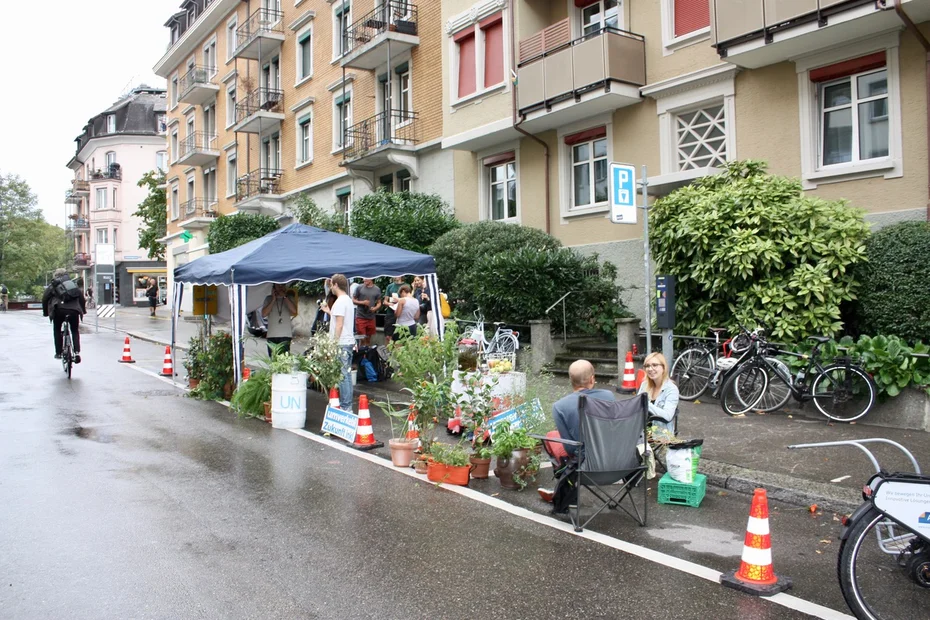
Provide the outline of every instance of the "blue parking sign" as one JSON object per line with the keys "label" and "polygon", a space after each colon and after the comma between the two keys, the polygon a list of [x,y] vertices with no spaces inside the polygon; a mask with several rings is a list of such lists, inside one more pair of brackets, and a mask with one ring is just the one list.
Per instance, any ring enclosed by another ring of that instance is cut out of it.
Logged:
{"label": "blue parking sign", "polygon": [[636,191],[636,178],[635,167],[627,164],[611,163],[609,173],[609,200],[611,209],[610,214],[611,222],[622,224],[637,224]]}

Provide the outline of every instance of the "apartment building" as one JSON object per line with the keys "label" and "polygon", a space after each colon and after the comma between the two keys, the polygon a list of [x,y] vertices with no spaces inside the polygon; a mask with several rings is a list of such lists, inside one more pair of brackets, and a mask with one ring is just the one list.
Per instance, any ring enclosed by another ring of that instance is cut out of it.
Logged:
{"label": "apartment building", "polygon": [[307,194],[321,207],[339,212],[350,219],[353,201],[379,188],[437,193],[452,204],[454,197],[453,152],[441,150],[442,126],[441,5],[437,2],[416,3],[400,0],[187,0],[165,25],[170,30],[169,47],[153,70],[168,81],[167,146],[170,161],[166,180],[168,221],[167,249],[168,271],[208,253],[206,234],[216,215],[243,212],[264,213],[289,222],[292,202]]}
{"label": "apartment building", "polygon": [[[71,189],[67,190],[65,200],[68,211],[67,231],[73,242],[74,258],[72,267],[84,280],[86,286],[94,287],[100,303],[119,303],[124,306],[148,304],[141,278],[153,277],[165,283],[166,270],[164,262],[148,260],[147,251],[138,247],[138,231],[142,221],[133,214],[147,195],[147,190],[136,185],[146,172],[167,167],[165,144],[166,120],[165,89],[139,86],[120,99],[112,106],[90,119],[76,139],[76,154],[66,165],[75,173]],[[115,252],[115,280],[97,285],[93,279],[98,244],[113,245]]]}
{"label": "apartment building", "polygon": [[[899,7],[917,26],[912,28],[893,10],[894,4],[843,0],[442,0],[444,96],[443,148],[455,150],[455,206],[459,219],[512,221],[546,230],[569,245],[617,263],[624,285],[642,287],[642,212],[637,225],[611,224],[608,218],[608,163],[621,162],[648,167],[648,190],[653,200],[703,175],[715,174],[727,161],[749,158],[767,160],[773,173],[799,177],[810,194],[828,199],[846,198],[877,224],[928,217],[927,54],[918,31],[929,35],[930,1],[902,0]],[[644,298],[629,289],[627,301],[635,311],[643,306]]]}

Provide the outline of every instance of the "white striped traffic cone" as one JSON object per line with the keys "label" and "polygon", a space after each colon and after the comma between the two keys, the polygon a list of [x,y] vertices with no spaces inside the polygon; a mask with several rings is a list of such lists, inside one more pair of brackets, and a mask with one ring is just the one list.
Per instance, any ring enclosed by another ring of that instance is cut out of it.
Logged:
{"label": "white striped traffic cone", "polygon": [[754,492],[742,555],[740,568],[736,571],[732,571],[721,576],[721,584],[749,594],[768,596],[784,591],[792,587],[792,581],[786,577],[778,577],[773,571],[767,495],[765,489],[757,488]]}
{"label": "white striped traffic cone", "polygon": [[628,351],[626,355],[623,374],[622,382],[620,390],[626,392],[633,392],[636,388],[635,381],[636,379],[632,352]]}
{"label": "white striped traffic cone", "polygon": [[361,394],[359,398],[359,418],[356,437],[352,447],[363,450],[369,450],[378,447],[383,446],[384,443],[375,441],[369,410],[367,395]]}
{"label": "white striped traffic cone", "polygon": [[161,376],[173,377],[174,375],[173,366],[171,356],[171,352],[170,345],[166,345],[165,355]]}
{"label": "white striped traffic cone", "polygon": [[124,342],[122,357],[119,361],[121,363],[135,363],[131,356],[130,343],[130,339],[128,335],[127,335]]}
{"label": "white striped traffic cone", "polygon": [[330,389],[329,396],[329,406],[339,409],[339,396],[338,389],[334,387]]}

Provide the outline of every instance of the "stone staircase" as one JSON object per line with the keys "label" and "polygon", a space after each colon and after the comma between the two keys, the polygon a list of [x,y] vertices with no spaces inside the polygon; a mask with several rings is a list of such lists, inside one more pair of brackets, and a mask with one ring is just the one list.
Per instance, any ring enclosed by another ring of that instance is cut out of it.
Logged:
{"label": "stone staircase", "polygon": [[594,339],[574,340],[570,339],[563,347],[562,352],[555,355],[553,362],[547,366],[546,370],[554,375],[567,377],[570,364],[579,359],[585,359],[591,362],[595,368],[595,375],[600,383],[615,383],[620,371],[617,362],[617,355],[616,342]]}

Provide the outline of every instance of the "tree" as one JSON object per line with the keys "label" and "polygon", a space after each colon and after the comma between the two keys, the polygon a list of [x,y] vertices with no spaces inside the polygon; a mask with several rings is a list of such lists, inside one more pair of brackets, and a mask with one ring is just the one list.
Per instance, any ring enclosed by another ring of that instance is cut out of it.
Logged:
{"label": "tree", "polygon": [[207,241],[212,254],[220,253],[264,236],[278,229],[277,220],[267,215],[244,213],[240,213],[230,216],[221,215],[211,224],[207,237]]}
{"label": "tree", "polygon": [[148,187],[149,195],[140,203],[134,215],[142,220],[142,224],[139,229],[139,247],[147,250],[149,259],[161,261],[165,259],[165,245],[157,240],[165,237],[167,233],[167,205],[165,189],[158,187],[165,183],[165,172],[155,170],[146,173],[137,184],[140,187]]}
{"label": "tree", "polygon": [[23,243],[25,235],[29,234],[28,223],[42,220],[41,210],[36,207],[37,199],[26,182],[20,177],[14,174],[0,175],[0,281],[13,281],[14,277],[7,264],[11,258],[15,258],[12,252],[12,247],[17,244]]}
{"label": "tree", "polygon": [[294,218],[301,224],[315,227],[330,231],[344,233],[344,218],[342,214],[334,213],[328,213],[318,206],[309,194],[302,194],[296,199],[292,209]]}
{"label": "tree", "polygon": [[650,210],[650,244],[659,272],[676,276],[678,332],[704,335],[710,326],[737,328],[738,320],[751,328],[760,323],[769,327],[774,338],[789,340],[818,334],[831,335],[841,329],[840,304],[854,298],[858,287],[852,268],[864,259],[869,230],[861,212],[846,205],[845,201],[828,201],[803,195],[799,180],[765,174],[766,163],[751,161],[731,162],[721,174],[699,180],[657,201]]}
{"label": "tree", "polygon": [[43,220],[21,219],[17,225],[20,232],[8,246],[8,256],[5,269],[6,273],[1,280],[15,293],[31,293],[35,287],[44,288],[49,273],[57,268],[69,266],[72,256],[71,252],[72,246],[64,230],[49,224]]}
{"label": "tree", "polygon": [[365,196],[353,204],[350,225],[350,235],[360,238],[420,253],[428,253],[430,247],[441,235],[460,226],[448,205],[437,195],[405,192],[393,193],[382,190]]}

